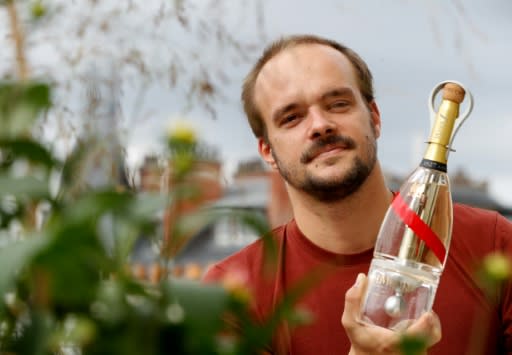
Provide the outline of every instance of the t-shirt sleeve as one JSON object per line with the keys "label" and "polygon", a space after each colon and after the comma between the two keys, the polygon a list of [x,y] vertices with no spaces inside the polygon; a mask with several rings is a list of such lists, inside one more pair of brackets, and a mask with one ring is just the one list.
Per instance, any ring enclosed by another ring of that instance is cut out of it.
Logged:
{"label": "t-shirt sleeve", "polygon": [[208,268],[202,278],[202,282],[205,283],[219,283],[223,278],[226,272],[224,268],[223,268],[218,264],[214,264]]}
{"label": "t-shirt sleeve", "polygon": [[[504,345],[507,353],[512,353],[512,280],[510,279],[504,284],[501,302],[501,308],[502,322],[504,334]],[[496,225],[496,240],[498,244],[496,249],[501,252],[512,261],[512,223],[504,217],[498,214]]]}
{"label": "t-shirt sleeve", "polygon": [[[237,263],[230,263],[226,261],[222,261],[209,267],[202,278],[202,283],[222,283],[223,286],[228,288],[234,285],[240,285],[244,284],[249,289],[251,285],[247,285],[246,273],[240,272],[240,265]],[[241,333],[243,331],[239,323],[233,317],[227,317],[224,321],[234,330]],[[270,355],[274,354],[269,346],[258,353],[260,355]],[[255,320],[259,319],[256,311],[253,309],[252,311]],[[254,305],[251,306],[254,308]]]}

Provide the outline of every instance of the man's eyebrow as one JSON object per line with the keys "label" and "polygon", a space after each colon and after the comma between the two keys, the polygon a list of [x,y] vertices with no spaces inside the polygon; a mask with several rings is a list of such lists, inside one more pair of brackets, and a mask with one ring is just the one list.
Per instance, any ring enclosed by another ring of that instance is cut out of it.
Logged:
{"label": "man's eyebrow", "polygon": [[321,99],[323,100],[334,97],[344,97],[342,96],[354,97],[354,93],[352,89],[344,87],[339,87],[341,88],[336,88],[332,89],[321,95]]}
{"label": "man's eyebrow", "polygon": [[297,108],[299,105],[295,103],[290,103],[276,110],[272,116],[273,121],[277,121],[281,117],[287,112],[291,111]]}
{"label": "man's eyebrow", "polygon": [[[335,88],[328,91],[321,95],[320,99],[323,100],[334,97],[347,97],[352,98],[355,96],[353,90],[347,87],[338,87],[340,88]],[[275,121],[279,120],[286,112],[292,111],[298,108],[299,104],[295,103],[291,103],[277,109],[272,116],[272,120]]]}

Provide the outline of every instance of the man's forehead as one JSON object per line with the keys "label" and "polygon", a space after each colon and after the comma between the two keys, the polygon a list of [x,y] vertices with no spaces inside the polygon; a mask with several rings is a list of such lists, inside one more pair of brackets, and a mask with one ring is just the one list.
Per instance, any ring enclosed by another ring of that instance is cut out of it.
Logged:
{"label": "man's forehead", "polygon": [[276,74],[283,73],[287,73],[286,69],[294,65],[300,65],[315,64],[310,60],[313,58],[333,61],[342,64],[350,64],[344,54],[332,47],[323,44],[311,43],[306,44],[300,44],[291,46],[286,48],[267,61],[262,68],[258,77],[263,76],[263,77],[272,73]]}
{"label": "man's forehead", "polygon": [[274,88],[280,88],[287,87],[287,84],[298,75],[307,71],[311,70],[315,72],[330,70],[330,74],[337,75],[332,70],[336,67],[336,71],[346,79],[354,74],[353,66],[345,55],[334,48],[326,45],[313,43],[295,45],[283,50],[270,59],[262,68],[255,82],[255,98],[258,102],[258,97],[265,96],[265,93]]}

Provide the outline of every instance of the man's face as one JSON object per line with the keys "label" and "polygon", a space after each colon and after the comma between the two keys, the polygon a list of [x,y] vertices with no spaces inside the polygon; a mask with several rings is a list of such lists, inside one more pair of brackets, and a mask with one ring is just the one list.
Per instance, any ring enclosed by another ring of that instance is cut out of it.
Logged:
{"label": "man's face", "polygon": [[266,63],[256,80],[255,91],[255,101],[261,112],[266,128],[266,139],[259,139],[259,151],[263,158],[272,166],[277,169],[292,188],[305,192],[321,201],[334,201],[349,195],[358,189],[372,171],[376,161],[376,140],[380,134],[380,116],[375,103],[367,104],[360,93],[353,67],[348,59],[338,51],[328,46],[316,44],[304,44],[285,50]]}

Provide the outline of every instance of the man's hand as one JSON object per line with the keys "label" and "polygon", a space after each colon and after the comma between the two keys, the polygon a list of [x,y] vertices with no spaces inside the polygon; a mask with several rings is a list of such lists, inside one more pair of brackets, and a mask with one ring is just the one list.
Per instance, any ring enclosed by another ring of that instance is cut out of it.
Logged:
{"label": "man's hand", "polygon": [[345,296],[345,306],[341,321],[352,344],[349,355],[376,354],[398,354],[397,346],[402,335],[426,337],[429,347],[440,341],[441,337],[441,326],[438,317],[432,312],[425,313],[417,320],[402,334],[381,327],[365,325],[358,322],[359,310],[361,300],[366,284],[366,276],[363,274],[359,274],[355,284],[347,292]]}

